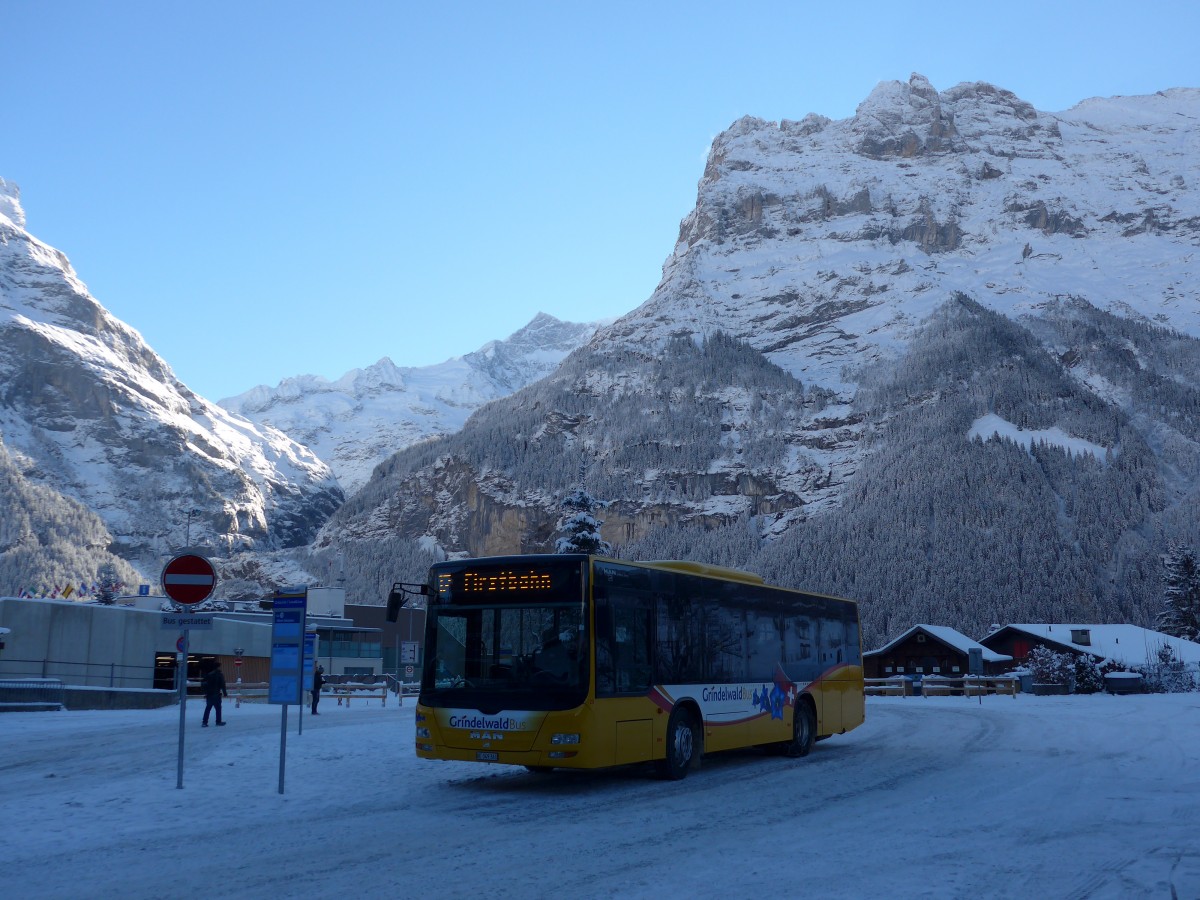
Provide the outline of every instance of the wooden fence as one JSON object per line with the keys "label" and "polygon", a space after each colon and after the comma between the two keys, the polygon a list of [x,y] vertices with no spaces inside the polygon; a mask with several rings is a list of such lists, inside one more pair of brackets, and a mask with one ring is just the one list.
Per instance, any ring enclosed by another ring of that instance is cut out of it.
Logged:
{"label": "wooden fence", "polygon": [[864,695],[869,696],[913,696],[913,682],[905,678],[883,678],[871,679],[864,679]]}
{"label": "wooden fence", "polygon": [[[345,704],[348,708],[352,698],[367,700],[378,699],[386,707],[389,693],[394,694],[399,706],[403,706],[403,691],[401,683],[392,676],[369,676],[373,683],[351,680],[355,676],[329,676],[322,690],[322,698],[335,697],[339,706]],[[235,700],[235,707],[245,702],[266,700],[269,692],[269,682],[245,682],[228,685],[230,697]]]}
{"label": "wooden fence", "polygon": [[[994,694],[1016,696],[1019,690],[1019,680],[1014,677],[1003,676],[991,677],[968,677],[952,678],[936,676],[923,678],[920,682],[920,692],[922,696],[981,696]],[[914,681],[909,678],[864,679],[864,693],[868,696],[915,696]]]}

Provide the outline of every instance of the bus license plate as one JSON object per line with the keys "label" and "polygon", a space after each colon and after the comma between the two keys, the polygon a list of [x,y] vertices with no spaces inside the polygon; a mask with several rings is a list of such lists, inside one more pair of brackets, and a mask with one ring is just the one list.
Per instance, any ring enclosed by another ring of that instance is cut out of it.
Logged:
{"label": "bus license plate", "polygon": [[478,751],[475,758],[479,761],[498,761],[498,752],[492,751]]}

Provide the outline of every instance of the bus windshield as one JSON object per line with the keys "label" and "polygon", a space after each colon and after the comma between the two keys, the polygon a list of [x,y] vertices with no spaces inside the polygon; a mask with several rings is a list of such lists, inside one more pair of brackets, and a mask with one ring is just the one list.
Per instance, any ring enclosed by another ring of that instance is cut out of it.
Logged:
{"label": "bus windshield", "polygon": [[422,681],[422,701],[433,705],[499,709],[567,708],[582,701],[589,679],[588,638],[583,600],[583,567],[578,559],[562,557],[515,567],[493,562],[465,567],[452,563],[435,566],[430,575],[434,589],[426,635],[426,663]]}

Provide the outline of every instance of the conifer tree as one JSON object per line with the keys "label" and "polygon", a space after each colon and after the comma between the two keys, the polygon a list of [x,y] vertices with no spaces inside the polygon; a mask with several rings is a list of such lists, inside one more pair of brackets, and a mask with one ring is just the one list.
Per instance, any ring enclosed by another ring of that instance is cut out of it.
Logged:
{"label": "conifer tree", "polygon": [[118,574],[114,565],[110,563],[104,563],[99,568],[97,577],[99,586],[97,599],[101,604],[112,605],[121,587]]}
{"label": "conifer tree", "polygon": [[1104,690],[1104,683],[1103,676],[1093,657],[1083,653],[1074,660],[1074,670],[1075,692],[1082,694],[1092,694]]}
{"label": "conifer tree", "polygon": [[578,488],[568,493],[561,503],[564,513],[557,524],[558,537],[555,544],[555,552],[561,554],[567,553],[610,554],[612,549],[610,544],[601,537],[600,529],[603,523],[594,516],[593,512],[604,504],[582,488]]}
{"label": "conifer tree", "polygon": [[1164,610],[1157,616],[1156,629],[1168,635],[1196,642],[1200,636],[1200,572],[1195,555],[1191,549],[1173,544],[1163,558],[1165,570]]}
{"label": "conifer tree", "polygon": [[1155,662],[1149,666],[1145,674],[1148,687],[1157,692],[1180,693],[1195,690],[1195,681],[1192,675],[1170,645],[1164,644],[1157,650]]}
{"label": "conifer tree", "polygon": [[1056,652],[1045,646],[1039,646],[1032,649],[1028,656],[1028,664],[1033,674],[1035,684],[1045,684],[1070,685],[1074,672],[1074,664],[1070,654]]}

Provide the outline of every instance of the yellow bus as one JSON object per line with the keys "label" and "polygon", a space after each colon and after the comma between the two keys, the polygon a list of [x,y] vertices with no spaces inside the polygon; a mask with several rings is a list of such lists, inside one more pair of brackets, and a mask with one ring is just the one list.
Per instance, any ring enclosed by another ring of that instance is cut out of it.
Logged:
{"label": "yellow bus", "polygon": [[[522,765],[534,772],[654,762],[663,778],[682,779],[704,753],[770,744],[790,756],[805,757],[816,740],[853,729],[865,720],[858,604],[848,600],[769,586],[753,574],[687,562],[630,562],[595,556],[564,554],[479,558],[438,563],[430,569],[424,664],[416,714],[416,756],[423,758]],[[388,605],[398,608],[401,597],[394,591]]]}

